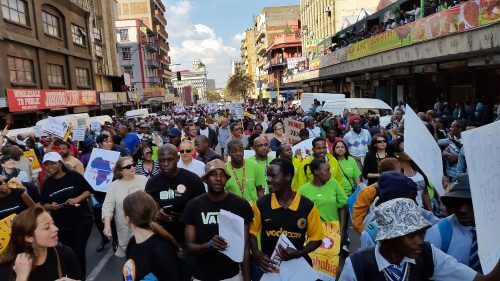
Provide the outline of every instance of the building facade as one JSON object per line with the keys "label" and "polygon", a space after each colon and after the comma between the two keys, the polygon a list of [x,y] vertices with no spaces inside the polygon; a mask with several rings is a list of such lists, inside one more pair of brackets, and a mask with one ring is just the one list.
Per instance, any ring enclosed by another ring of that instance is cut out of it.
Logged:
{"label": "building facade", "polygon": [[180,95],[186,94],[185,88],[189,88],[191,89],[188,93],[192,96],[188,99],[180,97],[183,100],[188,100],[192,101],[196,103],[201,100],[202,101],[206,100],[207,86],[207,72],[206,67],[199,59],[194,61],[192,66],[192,70],[184,70],[180,71],[181,76],[181,80],[173,79],[173,86]]}
{"label": "building facade", "polygon": [[258,88],[258,80],[256,76],[256,65],[255,42],[255,33],[253,29],[247,29],[245,32],[245,36],[241,42],[241,56],[243,64],[243,71],[254,79],[255,87],[250,94],[250,99],[256,99],[259,97]]}
{"label": "building facade", "polygon": [[0,73],[5,74],[0,76],[0,115],[9,115],[5,119],[13,127],[26,127],[31,125],[51,110],[51,115],[94,111],[98,109],[95,88],[95,82],[93,74],[92,49],[89,26],[90,13],[70,1],[62,0],[12,0],[1,2],[2,10],[0,20]]}
{"label": "building facade", "polygon": [[207,84],[206,89],[207,87],[207,91],[215,90],[216,88],[216,84],[215,79],[207,79],[206,82]]}
{"label": "building facade", "polygon": [[231,75],[235,75],[236,73],[240,73],[244,72],[244,62],[242,61],[232,61],[231,64]]}
{"label": "building facade", "polygon": [[120,19],[140,19],[143,23],[150,31],[153,36],[152,42],[159,47],[156,56],[156,60],[159,64],[157,71],[160,82],[166,88],[171,87],[172,73],[170,68],[171,60],[169,54],[170,48],[168,40],[169,36],[166,30],[167,22],[165,15],[165,7],[161,0],[118,0],[118,15]]}

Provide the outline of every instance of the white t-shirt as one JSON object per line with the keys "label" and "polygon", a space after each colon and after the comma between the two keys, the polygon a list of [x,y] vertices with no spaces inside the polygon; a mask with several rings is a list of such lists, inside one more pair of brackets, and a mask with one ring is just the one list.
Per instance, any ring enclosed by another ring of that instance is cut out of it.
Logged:
{"label": "white t-shirt", "polygon": [[207,126],[204,130],[200,129],[200,135],[202,135],[208,137],[209,135],[209,129]]}
{"label": "white t-shirt", "polygon": [[177,166],[179,167],[177,168],[182,168],[194,173],[200,177],[201,177],[205,174],[204,173],[205,164],[199,160],[193,159],[192,162],[187,165],[182,160],[179,160]]}

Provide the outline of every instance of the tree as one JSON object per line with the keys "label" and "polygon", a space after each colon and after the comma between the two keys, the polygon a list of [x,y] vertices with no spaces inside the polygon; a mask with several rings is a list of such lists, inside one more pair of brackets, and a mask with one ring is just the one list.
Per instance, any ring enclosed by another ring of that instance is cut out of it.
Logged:
{"label": "tree", "polygon": [[255,88],[255,84],[251,76],[245,73],[238,72],[233,75],[229,77],[226,88],[231,96],[241,99],[246,102],[249,96],[251,91]]}
{"label": "tree", "polygon": [[220,102],[222,98],[221,94],[216,90],[209,90],[207,94],[207,102],[212,103]]}

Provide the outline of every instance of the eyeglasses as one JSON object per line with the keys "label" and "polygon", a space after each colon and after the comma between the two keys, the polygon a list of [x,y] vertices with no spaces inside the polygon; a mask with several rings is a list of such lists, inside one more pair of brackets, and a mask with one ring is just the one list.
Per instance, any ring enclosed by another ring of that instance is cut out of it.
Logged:
{"label": "eyeglasses", "polygon": [[180,150],[179,152],[182,154],[188,154],[192,152],[192,150]]}
{"label": "eyeglasses", "polygon": [[387,141],[385,140],[377,140],[376,143],[387,143]]}
{"label": "eyeglasses", "polygon": [[130,164],[122,167],[123,170],[127,169],[127,170],[132,168],[133,167],[135,166],[132,164]]}

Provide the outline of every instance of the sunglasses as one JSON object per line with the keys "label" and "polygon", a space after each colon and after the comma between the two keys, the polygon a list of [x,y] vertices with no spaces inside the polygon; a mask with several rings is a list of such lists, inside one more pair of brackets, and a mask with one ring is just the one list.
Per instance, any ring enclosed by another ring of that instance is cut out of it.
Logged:
{"label": "sunglasses", "polygon": [[132,164],[128,164],[130,165],[123,166],[122,169],[127,169],[127,170],[132,168],[133,167],[135,166]]}
{"label": "sunglasses", "polygon": [[387,143],[387,141],[385,140],[377,140],[376,143]]}
{"label": "sunglasses", "polygon": [[188,154],[192,152],[192,150],[180,150],[179,152],[182,154]]}

